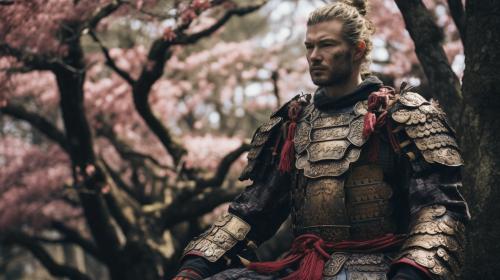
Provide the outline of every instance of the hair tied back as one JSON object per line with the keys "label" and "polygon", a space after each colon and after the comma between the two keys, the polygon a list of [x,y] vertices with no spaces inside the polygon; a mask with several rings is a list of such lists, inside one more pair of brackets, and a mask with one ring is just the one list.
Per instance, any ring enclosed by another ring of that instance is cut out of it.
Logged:
{"label": "hair tied back", "polygon": [[341,2],[353,7],[355,7],[362,16],[366,16],[368,9],[368,5],[367,0],[341,0],[338,2]]}

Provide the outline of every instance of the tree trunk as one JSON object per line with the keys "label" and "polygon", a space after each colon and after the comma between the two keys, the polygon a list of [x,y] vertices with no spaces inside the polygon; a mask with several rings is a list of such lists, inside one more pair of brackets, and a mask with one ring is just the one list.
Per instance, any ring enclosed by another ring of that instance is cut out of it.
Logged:
{"label": "tree trunk", "polygon": [[[141,231],[137,225],[133,225],[134,228],[124,229],[119,222],[121,208],[117,205],[111,212],[110,202],[115,202],[107,198],[113,194],[103,194],[102,190],[111,180],[97,162],[93,147],[93,136],[85,114],[83,85],[85,80],[85,70],[84,56],[79,37],[73,36],[78,32],[74,30],[68,34],[63,33],[63,37],[67,39],[69,50],[68,54],[63,60],[66,65],[61,65],[55,68],[54,71],[60,95],[60,105],[66,136],[68,140],[69,152],[73,168],[75,187],[78,191],[81,205],[92,236],[109,270],[110,278],[114,280],[130,280],[134,279],[159,280],[162,276],[163,258],[146,243],[147,233]],[[123,241],[120,235],[124,237]]]}
{"label": "tree trunk", "polygon": [[465,48],[466,66],[463,81],[463,95],[465,104],[460,125],[463,129],[460,138],[466,163],[464,175],[464,184],[473,219],[469,229],[469,241],[467,249],[467,260],[463,279],[500,279],[500,271],[498,267],[500,256],[500,244],[498,240],[500,233],[500,169],[500,124],[499,120],[500,98],[500,77],[498,73],[500,66],[500,34],[497,29],[500,24],[500,2],[493,0],[475,0],[467,2],[466,13]]}

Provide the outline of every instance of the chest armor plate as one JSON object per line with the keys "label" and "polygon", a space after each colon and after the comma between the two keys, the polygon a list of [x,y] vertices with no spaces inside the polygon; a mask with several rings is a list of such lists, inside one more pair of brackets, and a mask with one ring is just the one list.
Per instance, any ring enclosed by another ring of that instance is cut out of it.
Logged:
{"label": "chest armor plate", "polygon": [[392,196],[392,188],[385,182],[382,168],[378,165],[358,162],[362,153],[362,149],[367,139],[362,136],[364,117],[366,113],[366,101],[354,105],[352,109],[345,112],[319,112],[312,104],[306,107],[302,116],[298,123],[294,141],[296,153],[296,160],[295,165],[298,170],[293,190],[293,223],[296,234],[313,233],[320,235],[324,240],[335,241],[349,239],[363,239],[372,238],[383,233],[393,230],[389,217],[391,211],[388,199]]}

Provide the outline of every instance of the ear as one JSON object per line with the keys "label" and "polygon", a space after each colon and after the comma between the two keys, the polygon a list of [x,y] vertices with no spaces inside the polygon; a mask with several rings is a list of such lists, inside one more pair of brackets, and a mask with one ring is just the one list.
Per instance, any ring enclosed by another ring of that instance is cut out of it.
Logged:
{"label": "ear", "polygon": [[359,41],[356,46],[353,57],[355,61],[361,60],[365,54],[366,52],[366,43],[363,41]]}

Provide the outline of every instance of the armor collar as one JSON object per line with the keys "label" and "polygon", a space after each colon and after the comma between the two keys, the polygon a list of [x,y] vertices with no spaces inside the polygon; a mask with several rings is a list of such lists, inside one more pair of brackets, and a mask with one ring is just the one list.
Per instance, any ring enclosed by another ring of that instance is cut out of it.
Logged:
{"label": "armor collar", "polygon": [[346,107],[354,105],[356,102],[367,99],[369,94],[379,89],[383,84],[379,78],[375,76],[369,76],[363,80],[353,92],[347,95],[340,97],[335,97],[327,96],[323,88],[318,88],[314,95],[314,104],[316,108],[323,109],[337,109]]}

